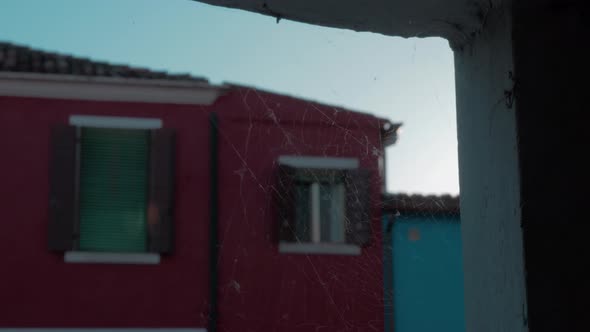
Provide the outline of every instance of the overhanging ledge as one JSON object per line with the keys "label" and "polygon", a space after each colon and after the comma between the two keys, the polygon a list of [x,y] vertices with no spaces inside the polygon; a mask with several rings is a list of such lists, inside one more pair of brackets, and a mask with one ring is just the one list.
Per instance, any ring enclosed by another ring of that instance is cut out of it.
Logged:
{"label": "overhanging ledge", "polygon": [[393,36],[408,37],[442,37],[447,39],[453,48],[461,47],[471,40],[485,24],[489,10],[505,4],[506,0],[371,0],[359,1],[325,0],[318,1],[314,0],[197,0],[208,4],[251,11],[274,17],[279,21],[285,19],[329,27],[349,29],[356,31],[368,31]]}

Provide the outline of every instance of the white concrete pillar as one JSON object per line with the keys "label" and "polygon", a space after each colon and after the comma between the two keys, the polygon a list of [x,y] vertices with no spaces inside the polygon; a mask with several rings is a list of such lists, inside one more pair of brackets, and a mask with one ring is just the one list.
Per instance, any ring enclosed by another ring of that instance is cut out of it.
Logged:
{"label": "white concrete pillar", "polygon": [[466,331],[471,332],[526,331],[527,327],[526,310],[526,298],[523,261],[523,249],[521,225],[517,132],[515,106],[504,94],[512,88],[511,73],[513,69],[511,14],[508,8],[490,11],[484,27],[471,44],[455,51],[456,88],[462,233],[463,242]]}

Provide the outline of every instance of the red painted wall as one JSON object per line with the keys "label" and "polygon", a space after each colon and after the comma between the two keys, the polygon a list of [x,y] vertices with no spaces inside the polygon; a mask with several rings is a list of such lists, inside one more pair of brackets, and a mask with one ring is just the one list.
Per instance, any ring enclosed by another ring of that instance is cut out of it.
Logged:
{"label": "red painted wall", "polygon": [[[382,253],[379,217],[379,194],[382,180],[378,178],[378,156],[382,151],[379,134],[380,120],[371,116],[245,88],[235,88],[211,106],[78,101],[0,97],[0,200],[2,208],[0,247],[3,257],[0,274],[0,327],[206,327],[208,306],[209,142],[208,116],[213,110],[219,114],[220,127],[219,154],[220,200],[219,331],[378,331],[383,329]],[[49,137],[50,125],[66,124],[70,114],[130,116],[162,118],[165,127],[177,128],[176,242],[174,255],[163,257],[161,264],[144,266],[64,263],[63,256],[46,250]],[[375,240],[358,256],[308,255],[278,254],[276,238],[276,222],[272,197],[277,157],[286,154],[352,157],[359,158],[361,166],[372,170],[373,225]]]}

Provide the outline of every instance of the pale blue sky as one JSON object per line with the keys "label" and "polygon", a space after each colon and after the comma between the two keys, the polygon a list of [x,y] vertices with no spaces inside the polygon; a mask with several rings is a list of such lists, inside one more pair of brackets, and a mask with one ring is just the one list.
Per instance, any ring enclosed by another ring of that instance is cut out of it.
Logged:
{"label": "pale blue sky", "polygon": [[37,48],[117,63],[122,63],[206,77],[213,83],[235,82],[363,111],[405,123],[398,143],[387,151],[388,191],[420,193],[459,193],[458,180],[453,55],[446,41],[438,38],[408,39],[313,26],[284,20],[277,24],[274,18],[246,12],[210,6],[189,0],[0,0],[0,39]]}

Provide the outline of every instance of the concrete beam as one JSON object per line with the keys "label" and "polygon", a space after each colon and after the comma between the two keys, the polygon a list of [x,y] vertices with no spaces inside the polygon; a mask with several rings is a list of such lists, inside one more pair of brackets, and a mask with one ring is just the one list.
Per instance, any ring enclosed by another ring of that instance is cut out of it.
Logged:
{"label": "concrete beam", "polygon": [[323,26],[350,29],[357,31],[369,31],[386,35],[406,37],[442,37],[448,39],[453,49],[469,42],[481,29],[487,19],[490,9],[504,5],[510,1],[502,0],[353,0],[349,1],[335,0],[199,0],[202,2],[214,5],[251,11],[275,17],[277,20],[286,19]]}

